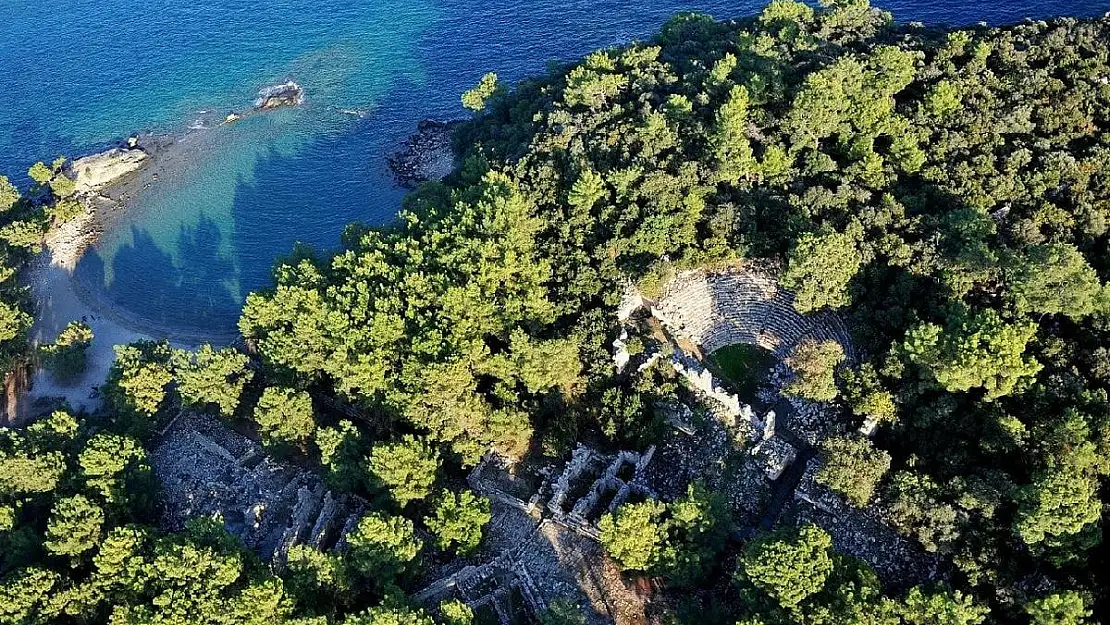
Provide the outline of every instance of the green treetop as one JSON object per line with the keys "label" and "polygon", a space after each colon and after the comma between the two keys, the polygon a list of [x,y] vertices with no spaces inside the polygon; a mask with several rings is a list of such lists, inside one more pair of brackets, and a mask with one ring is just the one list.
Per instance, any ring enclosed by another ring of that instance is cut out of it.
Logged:
{"label": "green treetop", "polygon": [[31,316],[17,307],[4,302],[0,302],[0,341],[11,341],[24,335],[30,328],[32,321]]}
{"label": "green treetop", "polygon": [[1099,484],[1097,479],[1077,471],[1048,469],[1035,476],[1034,482],[1022,489],[1022,496],[1014,528],[1023,541],[1030,544],[1039,543],[1051,538],[1059,538],[1078,533],[1101,518],[1102,503],[1098,496]]}
{"label": "green treetop", "polygon": [[81,494],[58,500],[55,504],[48,524],[44,546],[51,553],[66,556],[78,556],[92,549],[99,544],[102,536],[102,529],[105,521],[103,509]]}
{"label": "green treetop", "polygon": [[852,236],[835,232],[820,233],[806,233],[800,237],[790,254],[786,270],[781,279],[782,286],[795,292],[794,306],[799,312],[804,313],[826,308],[836,309],[847,305],[852,301],[847,286],[863,265],[863,259]]}
{"label": "green treetop", "polygon": [[557,597],[538,615],[539,625],[586,625],[587,619],[581,607],[567,597]]}
{"label": "green treetop", "polygon": [[372,481],[377,487],[386,489],[393,501],[402,507],[414,500],[424,499],[432,492],[440,462],[439,453],[425,440],[408,435],[396,442],[377,445],[372,448],[369,458],[368,466]]}
{"label": "green treetop", "polygon": [[1040,371],[1041,365],[1024,354],[1027,345],[1037,331],[1036,324],[1025,322],[1007,323],[993,310],[973,311],[962,307],[950,314],[946,328],[929,323],[919,325],[909,331],[903,346],[912,361],[919,365],[945,389],[955,392],[964,392],[974,388],[984,388],[988,400],[1008,395],[1021,383],[1026,382]]}
{"label": "green treetop", "polygon": [[154,418],[163,405],[172,376],[169,368],[170,348],[165,342],[139,341],[129,345],[115,347],[116,359],[109,371],[108,376],[102,391],[124,426],[129,431],[140,437],[148,434],[153,430]]}
{"label": "green treetop", "polygon": [[483,76],[475,87],[465,92],[462,96],[462,103],[464,107],[472,111],[478,112],[484,110],[490,100],[501,91],[496,73],[490,72]]}
{"label": "green treetop", "polygon": [[263,392],[254,410],[254,420],[258,423],[263,443],[269,446],[277,446],[302,447],[310,440],[315,429],[311,397],[305,392],[287,388],[275,387],[268,387]]}
{"label": "green treetop", "polygon": [[660,557],[666,536],[666,526],[662,519],[666,508],[662,503],[652,500],[640,503],[623,505],[614,513],[603,516],[599,522],[600,540],[607,553],[617,561],[624,570],[647,571]]}
{"label": "green treetop", "polygon": [[984,621],[989,613],[988,608],[975,602],[973,598],[966,595],[959,591],[949,591],[945,590],[927,591],[918,586],[910,590],[901,608],[901,615],[905,625],[978,625]]}
{"label": "green treetop", "polygon": [[841,494],[854,506],[865,507],[870,501],[880,480],[890,468],[891,460],[890,454],[873,446],[870,440],[860,437],[838,437],[834,436],[823,441],[821,447],[822,464],[814,477],[818,482]]}
{"label": "green treetop", "polygon": [[746,88],[738,85],[733,87],[726,100],[717,113],[715,133],[712,139],[721,179],[734,184],[742,179],[752,176],[755,172],[756,163],[748,136],[748,108],[749,96]]}
{"label": "green treetop", "polygon": [[366,482],[368,476],[364,461],[365,452],[361,433],[351,421],[341,420],[336,427],[321,427],[316,430],[314,439],[320,454],[321,461],[326,471],[325,476],[331,488],[352,493]]}
{"label": "green treetop", "polygon": [[1076,247],[1070,244],[1034,245],[1006,271],[1010,298],[1019,313],[1035,313],[1060,314],[1077,319],[1081,318],[1095,311],[1102,287],[1097,274]]}
{"label": "green treetop", "polygon": [[472,625],[474,618],[474,614],[472,608],[462,601],[458,599],[443,600],[439,605],[439,610],[445,625]]}
{"label": "green treetop", "polygon": [[1088,609],[1085,599],[1078,593],[1070,591],[1051,594],[1025,603],[1024,609],[1029,616],[1031,625],[1087,625],[1091,623],[1092,610]]}
{"label": "green treetop", "polygon": [[837,397],[836,370],[845,359],[843,347],[834,340],[819,341],[808,339],[797,345],[786,359],[786,363],[796,377],[782,390],[787,394],[815,401],[831,401]]}
{"label": "green treetop", "polygon": [[821,591],[833,568],[831,537],[823,530],[813,525],[805,525],[798,528],[789,528],[760,536],[746,546],[740,558],[740,576],[768,595],[784,608],[793,608],[808,597]]}
{"label": "green treetop", "polygon": [[412,563],[422,547],[422,541],[416,536],[412,522],[405,518],[373,512],[365,515],[346,539],[349,547],[346,559],[358,574],[373,581],[383,588],[391,587],[398,582],[400,577],[411,570]]}
{"label": "green treetop", "polygon": [[146,452],[136,439],[108,432],[97,432],[85,445],[78,456],[80,474],[89,489],[99,494],[104,502],[115,508],[136,508],[138,503],[152,502],[153,476]]}
{"label": "green treetop", "polygon": [[714,569],[716,557],[724,547],[731,521],[727,506],[719,494],[711,492],[698,482],[690,485],[685,496],[669,504],[665,504],[652,500],[620,506],[612,513],[603,516],[599,522],[600,537],[603,548],[625,570],[637,570],[665,576],[677,586],[694,585]]}
{"label": "green treetop", "polygon": [[349,616],[343,621],[341,625],[436,625],[435,621],[426,613],[422,610],[408,608],[398,604],[388,602],[380,606],[370,608],[362,612]]}
{"label": "green treetop", "polygon": [[232,415],[238,406],[244,388],[254,375],[248,366],[249,357],[233,349],[228,348],[217,350],[206,343],[196,351],[174,350],[171,360],[174,375],[183,403],[193,406],[215,406],[223,417]]}
{"label": "green treetop", "polygon": [[85,323],[73,321],[64,328],[53,343],[41,347],[40,352],[43,357],[43,365],[57,377],[64,380],[73,379],[85,371],[87,357],[87,351],[94,337],[91,328]]}
{"label": "green treetop", "polygon": [[6,176],[0,176],[0,214],[8,211],[20,200],[21,195],[17,187],[11,183]]}
{"label": "green treetop", "polygon": [[436,543],[439,548],[444,550],[454,547],[457,553],[465,555],[475,552],[481,540],[483,528],[491,519],[490,504],[487,499],[475,496],[470,490],[459,493],[445,491],[437,500],[433,515],[425,518],[425,524],[436,537]]}

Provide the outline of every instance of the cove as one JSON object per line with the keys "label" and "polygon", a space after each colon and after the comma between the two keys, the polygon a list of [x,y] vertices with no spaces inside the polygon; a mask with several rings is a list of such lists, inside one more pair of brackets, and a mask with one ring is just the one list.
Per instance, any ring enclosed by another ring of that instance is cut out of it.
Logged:
{"label": "cove", "polygon": [[[593,49],[648,37],[673,13],[699,9],[720,18],[753,14],[764,2],[712,0],[501,0],[444,2],[440,0],[273,0],[257,4],[202,0],[172,5],[131,0],[6,0],[0,8],[0,87],[9,104],[0,111],[0,170],[16,178],[35,160],[91,153],[132,132],[193,133],[203,145],[195,157],[146,191],[139,205],[100,239],[78,266],[74,276],[94,299],[165,333],[206,331],[216,334],[232,332],[245,295],[268,284],[273,262],[300,241],[322,250],[334,249],[347,222],[382,224],[393,218],[404,192],[393,183],[384,159],[421,119],[461,117],[459,95],[487,71],[497,71],[507,84],[541,71],[550,59],[572,59]],[[939,0],[878,3],[902,22],[951,23],[1001,23],[1060,14],[1097,15],[1107,6],[1092,1],[1004,2]],[[306,89],[307,104],[217,127],[227,111],[248,106],[260,87],[293,78]]]}

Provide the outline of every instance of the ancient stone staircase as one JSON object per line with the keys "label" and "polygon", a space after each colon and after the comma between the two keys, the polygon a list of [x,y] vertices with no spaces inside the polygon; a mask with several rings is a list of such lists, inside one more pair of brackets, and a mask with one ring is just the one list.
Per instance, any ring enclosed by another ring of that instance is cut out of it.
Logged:
{"label": "ancient stone staircase", "polygon": [[365,508],[365,502],[351,496],[331,492],[315,472],[275,460],[264,452],[257,443],[210,416],[185,411],[158,436],[151,455],[154,470],[162,485],[162,523],[169,528],[180,528],[188,519],[200,516],[222,519],[229,532],[239,537],[245,545],[278,568],[282,568],[290,548],[303,544],[325,551],[344,547],[346,534],[353,529]]}

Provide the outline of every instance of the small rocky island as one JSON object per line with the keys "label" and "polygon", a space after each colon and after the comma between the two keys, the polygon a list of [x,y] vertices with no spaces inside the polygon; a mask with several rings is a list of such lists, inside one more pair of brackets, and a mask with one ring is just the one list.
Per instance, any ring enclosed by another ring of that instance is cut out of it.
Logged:
{"label": "small rocky island", "polygon": [[256,109],[265,111],[285,107],[299,106],[304,100],[304,89],[293,80],[288,82],[263,88],[259,93],[259,97],[255,100],[254,105]]}

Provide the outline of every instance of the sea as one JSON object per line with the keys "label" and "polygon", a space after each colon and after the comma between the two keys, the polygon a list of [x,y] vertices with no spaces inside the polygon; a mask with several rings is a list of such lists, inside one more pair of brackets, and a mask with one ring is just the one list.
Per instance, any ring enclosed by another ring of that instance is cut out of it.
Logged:
{"label": "sea", "polygon": [[[0,0],[0,172],[23,184],[30,164],[59,156],[76,157],[102,150],[137,132],[155,132],[187,137],[197,147],[179,168],[152,184],[81,260],[72,276],[93,299],[165,334],[232,333],[246,294],[270,285],[273,263],[300,242],[322,251],[335,249],[347,223],[385,224],[395,216],[405,191],[393,182],[385,160],[424,118],[451,119],[465,116],[458,97],[487,71],[496,71],[506,85],[544,71],[550,62],[572,60],[594,49],[650,38],[673,13],[696,10],[724,19],[757,13],[764,2],[711,0]],[[998,24],[1063,15],[1098,16],[1110,10],[1110,0],[893,0],[875,3],[903,22],[961,25],[983,22]],[[293,79],[305,88],[305,105],[219,125],[229,112],[247,110],[262,87]]]}

